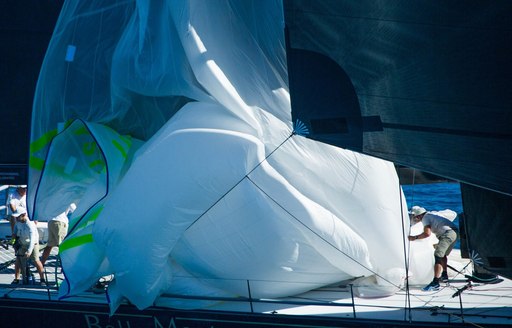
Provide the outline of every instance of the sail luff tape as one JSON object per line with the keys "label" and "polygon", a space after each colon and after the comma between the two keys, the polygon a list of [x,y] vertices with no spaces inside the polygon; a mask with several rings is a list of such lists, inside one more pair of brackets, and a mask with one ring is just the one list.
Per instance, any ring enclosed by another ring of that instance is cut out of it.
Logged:
{"label": "sail luff tape", "polygon": [[73,62],[74,61],[74,57],[76,52],[76,46],[72,45],[68,45],[65,58],[65,61],[69,62]]}

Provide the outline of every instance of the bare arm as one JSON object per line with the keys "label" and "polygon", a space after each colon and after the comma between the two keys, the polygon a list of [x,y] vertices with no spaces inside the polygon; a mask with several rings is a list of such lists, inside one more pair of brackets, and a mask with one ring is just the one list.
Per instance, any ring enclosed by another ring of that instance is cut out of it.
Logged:
{"label": "bare arm", "polygon": [[421,234],[414,236],[410,236],[407,238],[411,241],[419,239],[429,238],[428,237],[432,234],[430,225],[426,225],[428,226],[424,226],[424,230]]}

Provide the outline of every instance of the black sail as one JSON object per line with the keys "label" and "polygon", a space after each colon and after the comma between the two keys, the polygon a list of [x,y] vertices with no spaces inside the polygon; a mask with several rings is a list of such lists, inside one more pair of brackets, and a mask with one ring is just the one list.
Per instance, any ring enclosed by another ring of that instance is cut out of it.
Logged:
{"label": "black sail", "polygon": [[485,268],[512,278],[512,248],[507,240],[512,228],[509,223],[512,203],[512,53],[512,2],[508,1],[349,1],[284,0],[290,90],[293,120],[302,122],[309,131],[309,138],[385,159],[398,164],[461,182],[464,213],[464,227],[468,229],[463,245],[469,247],[462,253],[475,255]]}
{"label": "black sail", "polygon": [[286,0],[284,5],[288,40],[288,62],[293,119],[302,121],[309,129],[311,138],[358,151],[459,181],[512,195],[512,83],[512,22],[509,18],[512,11],[512,3],[505,1],[489,2],[473,1],[425,2],[397,1],[328,1]]}

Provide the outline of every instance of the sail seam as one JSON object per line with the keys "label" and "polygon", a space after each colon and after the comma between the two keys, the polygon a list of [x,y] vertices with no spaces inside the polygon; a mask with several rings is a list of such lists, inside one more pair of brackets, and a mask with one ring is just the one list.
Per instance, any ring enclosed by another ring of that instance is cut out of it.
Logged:
{"label": "sail seam", "polygon": [[454,135],[476,137],[482,138],[505,139],[512,139],[512,134],[506,133],[501,133],[477,131],[472,131],[452,129],[433,127],[410,125],[404,124],[386,123],[382,123],[383,128],[414,131],[433,133],[445,134]]}

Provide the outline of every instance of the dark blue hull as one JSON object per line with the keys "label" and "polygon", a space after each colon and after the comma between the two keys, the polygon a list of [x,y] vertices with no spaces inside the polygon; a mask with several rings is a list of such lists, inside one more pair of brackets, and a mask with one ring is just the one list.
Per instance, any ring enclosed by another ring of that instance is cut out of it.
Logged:
{"label": "dark blue hull", "polygon": [[[345,318],[337,318],[321,316],[306,316],[254,313],[232,312],[200,310],[180,310],[154,307],[141,311],[132,306],[124,305],[120,307],[114,316],[109,316],[109,310],[107,305],[81,302],[69,302],[23,299],[1,298],[0,303],[0,327],[20,328],[37,327],[66,328],[70,327],[79,328],[83,327],[92,328],[175,328],[196,327],[213,328],[224,327],[228,328],[251,327],[376,327],[463,327],[467,325],[457,323],[449,324],[443,323],[376,320]],[[503,325],[496,325],[495,327],[506,327]]]}

